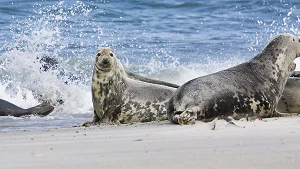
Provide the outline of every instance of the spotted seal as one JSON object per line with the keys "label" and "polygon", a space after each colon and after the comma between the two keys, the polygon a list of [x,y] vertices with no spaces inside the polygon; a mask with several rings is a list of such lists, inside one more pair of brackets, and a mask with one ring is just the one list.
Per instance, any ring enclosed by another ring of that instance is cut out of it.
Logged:
{"label": "spotted seal", "polygon": [[36,106],[26,109],[21,108],[7,101],[0,99],[0,116],[11,116],[18,117],[26,115],[34,115],[45,116],[51,113],[54,109],[54,108],[51,104],[45,103],[40,104]]}
{"label": "spotted seal", "polygon": [[261,53],[249,61],[236,66],[207,76],[199,77],[189,81],[181,86],[170,99],[167,108],[167,115],[170,122],[182,124],[194,124],[195,120],[210,121],[217,117],[226,117],[230,116],[235,119],[239,119],[243,117],[257,117],[261,118],[279,115],[275,109],[281,96],[288,78],[297,65],[293,62],[295,58],[300,56],[300,41],[298,37],[290,34],[282,34],[271,39]]}
{"label": "spotted seal", "polygon": [[82,126],[95,125],[103,123],[112,123],[117,124],[119,123],[124,124],[134,122],[143,122],[167,120],[165,105],[171,96],[179,86],[169,83],[140,76],[125,70],[113,51],[109,48],[100,48],[96,53],[95,62],[92,79],[92,97],[94,112],[93,122],[85,122],[80,125]]}

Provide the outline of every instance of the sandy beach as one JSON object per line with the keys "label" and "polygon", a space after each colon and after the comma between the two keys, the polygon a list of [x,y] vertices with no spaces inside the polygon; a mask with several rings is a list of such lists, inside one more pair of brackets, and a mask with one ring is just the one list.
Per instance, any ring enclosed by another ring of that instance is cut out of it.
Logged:
{"label": "sandy beach", "polygon": [[[0,134],[0,169],[12,169],[16,168],[29,169],[37,168],[50,169],[68,168],[73,169],[78,168],[137,169],[156,169],[160,168],[165,169],[199,168],[210,169],[216,168],[229,169],[254,168],[269,169],[294,169],[300,167],[300,117],[263,119],[251,122],[243,121],[235,121],[238,127],[221,120],[208,123],[198,122],[194,125],[181,126],[171,124],[167,121],[159,123],[126,125],[116,126],[83,127],[37,130],[29,130],[2,132]],[[215,124],[215,130],[212,129]]]}

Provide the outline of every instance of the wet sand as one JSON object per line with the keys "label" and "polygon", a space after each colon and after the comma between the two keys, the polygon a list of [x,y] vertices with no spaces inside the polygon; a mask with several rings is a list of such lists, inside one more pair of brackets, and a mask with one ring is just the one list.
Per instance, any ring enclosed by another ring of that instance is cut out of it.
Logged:
{"label": "wet sand", "polygon": [[[263,119],[251,122],[243,121],[235,121],[238,127],[221,120],[208,123],[198,122],[194,125],[183,126],[171,124],[167,121],[159,123],[93,127],[87,128],[82,127],[53,129],[0,132],[0,169],[31,169],[35,168],[52,169],[73,169],[80,168],[115,169],[191,169],[195,168],[212,169],[239,169],[243,168],[268,169],[292,169],[299,168],[300,164],[300,116],[296,117]],[[216,125],[214,130],[211,129]]]}

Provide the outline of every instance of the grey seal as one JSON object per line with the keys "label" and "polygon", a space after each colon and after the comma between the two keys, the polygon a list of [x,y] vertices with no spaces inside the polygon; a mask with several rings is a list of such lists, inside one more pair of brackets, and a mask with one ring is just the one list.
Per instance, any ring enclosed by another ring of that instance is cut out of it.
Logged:
{"label": "grey seal", "polygon": [[277,110],[280,112],[285,113],[300,113],[300,98],[299,100],[300,94],[300,78],[298,77],[292,77],[288,79],[284,90],[282,95],[277,106]]}
{"label": "grey seal", "polygon": [[0,116],[11,116],[18,117],[26,115],[33,115],[46,116],[51,113],[54,109],[54,108],[51,104],[45,103],[40,104],[36,106],[26,109],[21,108],[7,101],[0,99]]}
{"label": "grey seal", "polygon": [[109,124],[123,124],[135,122],[145,122],[167,120],[166,107],[167,102],[171,96],[179,86],[171,83],[155,80],[137,75],[126,70],[124,68],[111,48],[101,48],[96,52],[95,63],[92,78],[92,97],[94,112],[93,122],[85,122],[80,125],[82,126],[97,125],[102,123]]}
{"label": "grey seal", "polygon": [[191,80],[181,86],[169,100],[167,108],[167,115],[170,122],[182,124],[194,124],[195,120],[210,121],[217,117],[231,117],[235,119],[239,119],[243,117],[256,117],[261,118],[277,116],[276,107],[284,89],[287,80],[297,66],[294,62],[295,58],[300,56],[300,45],[299,38],[290,34],[281,34],[271,39],[264,49],[259,54],[249,61],[225,70]]}
{"label": "grey seal", "polygon": [[285,113],[294,113],[299,114],[300,112],[300,98],[299,100],[300,92],[300,71],[294,71],[291,76],[287,81],[285,88],[277,106],[277,110],[280,112]]}

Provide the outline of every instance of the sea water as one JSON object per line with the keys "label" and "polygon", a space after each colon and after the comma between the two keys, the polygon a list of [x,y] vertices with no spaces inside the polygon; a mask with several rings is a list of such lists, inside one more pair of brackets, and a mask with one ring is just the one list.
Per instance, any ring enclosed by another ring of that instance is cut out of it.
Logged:
{"label": "sea water", "polygon": [[[141,75],[178,84],[182,84],[191,79],[225,69],[251,59],[261,51],[270,38],[280,33],[290,33],[300,36],[300,18],[300,1],[276,0],[271,1],[261,0],[251,0],[235,1],[225,0],[203,1],[169,0],[152,1],[128,0],[98,0],[76,1],[44,0],[40,1],[32,0],[0,0],[0,98],[11,102],[23,108],[33,107],[41,102],[36,95],[53,102],[59,99],[63,100],[64,104],[57,104],[54,111],[46,117],[31,116],[21,117],[0,117],[0,131],[70,127],[92,119],[93,113],[91,90],[91,78],[94,61],[94,54],[99,47],[111,47],[126,69]],[[44,57],[49,57],[58,60],[57,68],[43,71],[43,64],[39,60]]]}

